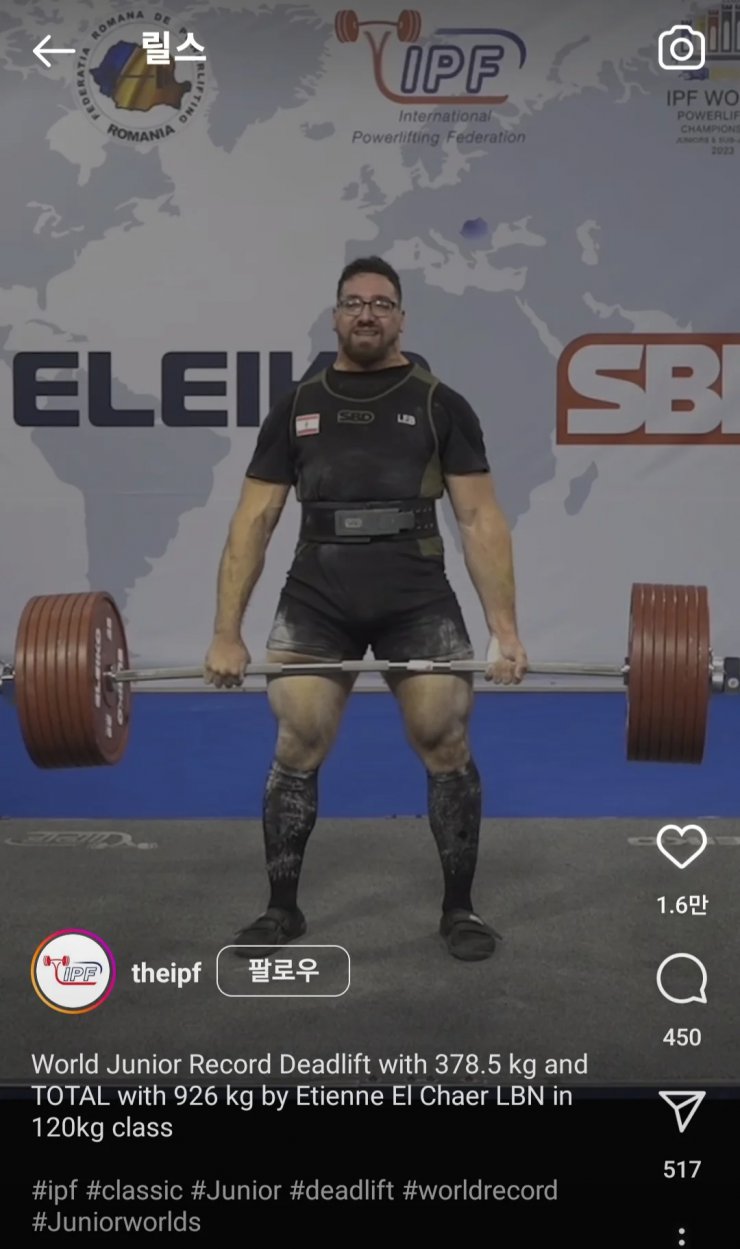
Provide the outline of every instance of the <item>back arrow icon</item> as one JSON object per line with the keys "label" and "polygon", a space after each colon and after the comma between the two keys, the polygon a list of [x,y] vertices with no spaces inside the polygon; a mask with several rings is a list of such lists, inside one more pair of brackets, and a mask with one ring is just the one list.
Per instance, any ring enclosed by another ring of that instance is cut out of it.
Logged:
{"label": "back arrow icon", "polygon": [[51,67],[52,62],[47,59],[46,55],[44,55],[44,51],[49,54],[73,54],[77,49],[61,48],[47,48],[46,46],[52,35],[47,35],[41,40],[33,50],[34,55],[48,68]]}

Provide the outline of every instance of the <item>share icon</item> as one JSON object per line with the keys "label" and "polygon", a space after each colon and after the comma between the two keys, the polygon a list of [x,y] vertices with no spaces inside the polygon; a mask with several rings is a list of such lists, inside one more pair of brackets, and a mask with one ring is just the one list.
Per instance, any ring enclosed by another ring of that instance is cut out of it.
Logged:
{"label": "share icon", "polygon": [[707,1094],[703,1091],[684,1091],[680,1092],[666,1091],[660,1091],[659,1096],[674,1110],[680,1134],[684,1132]]}

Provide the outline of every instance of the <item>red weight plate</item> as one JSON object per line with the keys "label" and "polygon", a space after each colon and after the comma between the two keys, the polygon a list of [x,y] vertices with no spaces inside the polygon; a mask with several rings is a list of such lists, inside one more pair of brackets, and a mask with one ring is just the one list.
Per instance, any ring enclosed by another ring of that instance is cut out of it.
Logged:
{"label": "red weight plate", "polygon": [[50,629],[54,615],[63,599],[61,596],[47,596],[40,598],[35,616],[36,622],[36,629],[33,647],[34,654],[33,658],[34,670],[33,693],[36,704],[38,723],[43,729],[45,758],[47,766],[59,766],[59,753],[64,751],[65,741],[56,706],[56,695],[53,685],[47,681],[47,648]]}
{"label": "red weight plate", "polygon": [[677,720],[680,733],[679,748],[676,755],[680,762],[690,762],[696,714],[696,686],[698,663],[698,656],[696,648],[695,604],[688,589],[680,605],[679,612],[680,616],[679,629],[683,641],[684,661],[678,698],[679,705]]}
{"label": "red weight plate", "polygon": [[41,661],[39,665],[39,696],[43,704],[46,723],[53,729],[53,741],[49,743],[47,734],[47,767],[70,767],[74,760],[72,752],[74,741],[67,722],[68,710],[68,700],[62,674],[57,669],[58,638],[67,632],[68,626],[64,618],[74,600],[73,596],[49,596],[45,616],[45,627],[38,639]]}
{"label": "red weight plate", "polygon": [[699,628],[698,637],[698,645],[700,668],[700,679],[697,683],[697,717],[695,725],[696,763],[703,760],[708,735],[711,694],[711,669],[712,657],[711,634],[711,619],[708,587],[699,585],[696,589],[698,601]]}
{"label": "red weight plate", "polygon": [[660,684],[659,659],[659,642],[656,626],[655,595],[657,587],[644,584],[633,585],[631,606],[630,627],[628,702],[629,710],[628,758],[638,761],[645,761],[653,758],[653,724]]}
{"label": "red weight plate", "polygon": [[130,686],[106,681],[107,669],[128,666],[128,653],[121,616],[112,598],[104,593],[91,593],[36,597],[27,604],[18,627],[15,662],[18,712],[22,735],[30,758],[41,768],[83,767],[117,763],[124,753],[128,738],[130,714]]}
{"label": "red weight plate", "polygon": [[[638,583],[632,591],[630,630],[628,745],[628,758],[638,761],[654,761],[663,756],[663,746],[661,736],[665,731],[662,715],[665,674],[664,670],[665,632],[665,587]],[[672,744],[670,731],[665,751],[671,754]]]}
{"label": "red weight plate", "polygon": [[77,679],[74,664],[71,660],[81,645],[82,620],[88,595],[82,593],[58,596],[59,606],[55,611],[55,632],[49,639],[46,650],[48,658],[43,678],[46,687],[45,698],[47,706],[56,708],[59,717],[55,724],[55,752],[46,756],[46,768],[91,766],[94,761],[87,746],[83,722],[80,715],[77,697]]}
{"label": "red weight plate", "polygon": [[64,754],[60,753],[59,766],[76,766],[75,750],[79,750],[79,729],[75,723],[72,710],[73,704],[72,675],[68,670],[66,659],[68,647],[77,645],[82,604],[82,595],[72,594],[60,597],[60,604],[50,628],[50,635],[47,645],[47,670],[49,681],[54,683],[56,698],[56,710],[59,720],[60,735],[64,740]]}
{"label": "red weight plate", "polygon": [[628,645],[627,728],[627,756],[629,760],[639,761],[642,757],[643,745],[643,705],[645,693],[644,688],[643,653],[644,634],[642,621],[643,605],[643,586],[636,584],[632,588],[631,595]]}
{"label": "red weight plate", "polygon": [[418,11],[410,10],[404,10],[400,13],[397,23],[397,36],[400,42],[405,43],[413,43],[417,41],[421,33],[422,20],[421,15]]}
{"label": "red weight plate", "polygon": [[46,766],[45,760],[48,753],[47,732],[40,696],[40,677],[37,664],[38,655],[36,642],[40,612],[43,606],[43,599],[35,596],[26,604],[20,619],[16,636],[15,659],[15,695],[21,733],[26,749],[33,762],[42,767]]}
{"label": "red weight plate", "polygon": [[700,763],[703,759],[707,734],[710,685],[710,660],[711,656],[708,593],[706,587],[687,587],[684,611],[687,642],[688,667],[691,672],[691,687],[690,712],[686,715],[684,737],[684,761],[688,763]]}
{"label": "red weight plate", "polygon": [[678,695],[681,667],[678,657],[679,631],[678,624],[677,601],[675,593],[666,596],[665,661],[664,665],[665,679],[661,712],[660,745],[660,761],[671,762],[675,758],[677,746],[676,729],[678,706]]}
{"label": "red weight plate", "polygon": [[74,688],[82,733],[93,764],[115,765],[124,754],[127,745],[130,713],[130,685],[115,684],[106,679],[106,672],[111,669],[128,666],[128,653],[122,620],[113,599],[103,592],[86,596],[80,628],[80,645],[68,657],[68,662],[75,663],[76,671]]}
{"label": "red weight plate", "polygon": [[92,696],[87,672],[89,645],[89,613],[90,607],[88,596],[80,594],[73,606],[70,632],[59,637],[59,672],[63,673],[68,696],[68,712],[74,735],[74,751],[72,766],[85,767],[92,765],[94,736],[91,727],[91,714],[90,703]]}
{"label": "red weight plate", "polygon": [[696,629],[693,623],[696,612],[696,596],[693,586],[665,586],[665,592],[672,594],[677,658],[673,696],[673,711],[670,746],[666,745],[662,758],[666,761],[677,763],[693,762],[694,750],[692,745],[696,716],[697,694],[699,672],[699,659],[696,643]]}
{"label": "red weight plate", "polygon": [[348,42],[355,43],[359,38],[360,25],[357,13],[351,9],[346,12],[346,37]]}
{"label": "red weight plate", "polygon": [[357,14],[352,10],[341,10],[337,12],[335,19],[335,32],[339,41],[345,43],[353,43],[357,41],[359,37],[359,20]]}
{"label": "red weight plate", "polygon": [[650,758],[656,761],[661,761],[664,749],[670,753],[673,734],[672,725],[665,723],[664,714],[668,682],[667,659],[666,655],[668,616],[672,600],[670,588],[662,586],[654,587],[652,599],[653,621],[653,632],[652,673],[650,703],[651,715],[648,749]]}
{"label": "red weight plate", "polygon": [[710,647],[708,598],[706,587],[636,584],[632,589],[630,617],[627,742],[627,759],[643,761],[699,763],[703,758],[708,716]]}
{"label": "red weight plate", "polygon": [[80,767],[97,766],[101,761],[97,756],[94,733],[91,732],[89,718],[91,693],[86,667],[89,639],[89,616],[91,595],[83,593],[71,596],[70,630],[58,637],[58,673],[67,693],[67,715],[73,742],[73,752],[69,766]]}
{"label": "red weight plate", "polygon": [[664,632],[661,622],[662,587],[637,583],[632,590],[630,621],[628,697],[628,759],[642,761],[655,759],[656,745],[660,741],[664,676],[663,650]]}
{"label": "red weight plate", "polygon": [[662,641],[664,657],[663,713],[660,740],[655,744],[651,757],[663,762],[680,763],[687,762],[685,736],[686,725],[693,717],[693,706],[696,684],[696,679],[686,625],[686,606],[692,592],[691,587],[667,586],[661,588],[666,604],[666,626]]}
{"label": "red weight plate", "polygon": [[644,758],[653,759],[653,724],[656,706],[657,687],[659,679],[657,668],[656,643],[657,643],[656,622],[655,587],[643,587],[643,621],[650,621],[649,629],[644,630],[643,645],[644,666],[643,675],[645,690],[643,727],[644,731],[643,740]]}

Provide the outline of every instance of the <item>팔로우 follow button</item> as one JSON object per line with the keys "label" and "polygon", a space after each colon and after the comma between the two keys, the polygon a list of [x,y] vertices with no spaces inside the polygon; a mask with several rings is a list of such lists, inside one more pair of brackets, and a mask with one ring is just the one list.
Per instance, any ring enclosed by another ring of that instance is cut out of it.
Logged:
{"label": "\ud314\ub85c\uc6b0 follow button", "polygon": [[334,998],[344,995],[350,988],[351,977],[349,952],[343,947],[334,945],[301,945],[292,943],[289,947],[230,945],[222,948],[217,955],[216,981],[219,992],[228,997],[321,997]]}

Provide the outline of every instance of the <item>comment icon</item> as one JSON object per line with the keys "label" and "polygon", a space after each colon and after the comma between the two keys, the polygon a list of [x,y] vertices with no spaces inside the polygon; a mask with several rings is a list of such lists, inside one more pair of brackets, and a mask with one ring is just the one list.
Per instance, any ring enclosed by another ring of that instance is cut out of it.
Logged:
{"label": "comment icon", "polygon": [[[694,1002],[703,1004],[707,1003],[706,989],[708,976],[704,964],[694,955],[687,953],[676,953],[664,959],[657,970],[656,977],[658,990],[665,999],[676,1004],[686,1005]],[[672,970],[667,979],[682,982],[694,980],[693,990],[680,996],[670,993],[663,980],[668,967]]]}

